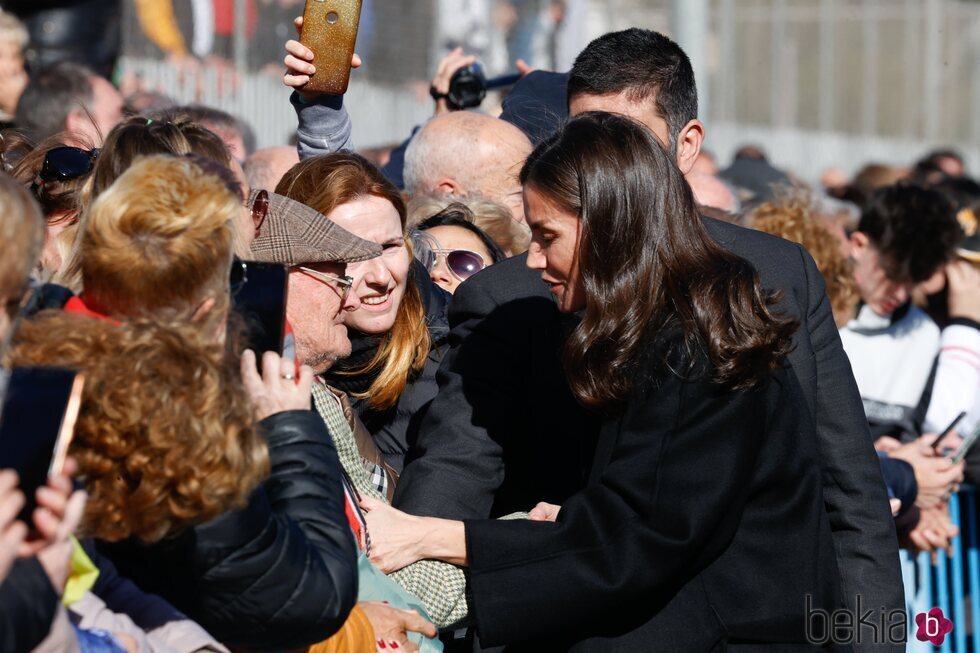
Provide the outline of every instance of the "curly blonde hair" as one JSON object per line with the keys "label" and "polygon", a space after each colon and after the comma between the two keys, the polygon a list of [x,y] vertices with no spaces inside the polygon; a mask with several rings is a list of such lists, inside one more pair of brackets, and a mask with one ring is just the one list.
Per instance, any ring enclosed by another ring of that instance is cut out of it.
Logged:
{"label": "curly blonde hair", "polygon": [[238,366],[230,345],[222,350],[192,326],[165,327],[149,322],[115,324],[78,314],[44,311],[20,329],[12,359],[14,365],[51,365],[79,369],[85,376],[83,399],[70,452],[78,461],[90,497],[83,527],[86,535],[113,542],[132,537],[150,544],[245,505],[251,492],[268,476],[269,468],[267,445],[255,425],[251,407],[238,374]]}
{"label": "curly blonde hair", "polygon": [[822,223],[809,197],[804,192],[793,192],[757,206],[748,216],[748,221],[752,228],[801,244],[809,251],[825,281],[827,294],[829,298],[837,326],[841,327],[852,317],[859,298],[851,263],[841,251],[841,244]]}

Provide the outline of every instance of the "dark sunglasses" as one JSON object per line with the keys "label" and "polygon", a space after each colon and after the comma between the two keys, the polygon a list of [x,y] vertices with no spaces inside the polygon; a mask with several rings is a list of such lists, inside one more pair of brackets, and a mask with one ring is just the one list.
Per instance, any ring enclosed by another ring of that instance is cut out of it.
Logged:
{"label": "dark sunglasses", "polygon": [[423,262],[427,270],[431,273],[438,264],[440,259],[444,257],[449,271],[462,282],[485,268],[486,264],[482,256],[472,251],[459,249],[455,250],[436,248],[430,248],[431,256]]}
{"label": "dark sunglasses", "polygon": [[34,179],[31,190],[35,192],[45,184],[54,181],[66,181],[82,177],[91,171],[99,154],[99,149],[86,150],[70,146],[61,146],[51,149],[46,153],[41,169]]}
{"label": "dark sunglasses", "polygon": [[250,208],[254,229],[254,236],[258,237],[261,228],[267,216],[270,204],[269,195],[268,191],[263,189],[255,192]]}

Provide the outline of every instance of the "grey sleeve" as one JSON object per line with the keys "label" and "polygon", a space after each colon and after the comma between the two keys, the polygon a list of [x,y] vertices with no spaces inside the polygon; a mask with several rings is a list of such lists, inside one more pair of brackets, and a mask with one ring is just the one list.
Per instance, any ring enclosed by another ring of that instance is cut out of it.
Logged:
{"label": "grey sleeve", "polygon": [[298,153],[301,160],[320,154],[327,154],[336,152],[353,150],[352,133],[352,124],[343,102],[343,96],[324,95],[309,103],[300,98],[297,92],[292,92],[290,101],[297,114]]}

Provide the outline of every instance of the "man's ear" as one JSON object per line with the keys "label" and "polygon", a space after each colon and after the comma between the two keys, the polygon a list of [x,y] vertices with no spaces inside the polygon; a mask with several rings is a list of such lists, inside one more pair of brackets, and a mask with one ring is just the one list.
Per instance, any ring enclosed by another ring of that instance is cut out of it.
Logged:
{"label": "man's ear", "polygon": [[196,322],[204,318],[214,307],[216,303],[216,299],[213,297],[208,297],[196,309],[191,319],[192,322]]}
{"label": "man's ear", "polygon": [[677,164],[683,175],[689,173],[698,157],[704,139],[705,133],[703,124],[697,119],[693,119],[684,126],[679,133],[677,139],[677,150],[676,154]]}
{"label": "man's ear", "polygon": [[89,119],[84,110],[80,108],[75,108],[68,113],[65,120],[65,130],[70,133],[76,134],[80,133],[84,133],[89,123]]}
{"label": "man's ear", "polygon": [[858,259],[870,245],[870,241],[867,235],[859,231],[853,231],[848,239],[849,249],[849,257],[852,259]]}
{"label": "man's ear", "polygon": [[450,196],[459,196],[463,195],[462,189],[459,183],[455,180],[451,178],[443,178],[434,186],[438,194]]}

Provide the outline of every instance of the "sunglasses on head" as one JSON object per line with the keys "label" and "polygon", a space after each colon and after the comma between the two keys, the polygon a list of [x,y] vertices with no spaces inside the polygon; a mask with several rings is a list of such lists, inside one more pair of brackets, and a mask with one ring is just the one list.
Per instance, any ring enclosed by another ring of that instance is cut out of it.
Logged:
{"label": "sunglasses on head", "polygon": [[252,219],[254,228],[254,236],[258,237],[262,226],[268,214],[270,203],[268,191],[263,189],[256,192],[251,204],[248,208],[250,209]]}
{"label": "sunglasses on head", "polygon": [[32,186],[32,191],[36,191],[47,183],[54,181],[66,181],[82,177],[91,171],[99,154],[99,149],[86,150],[70,146],[62,146],[51,149],[46,153],[41,169],[35,177]]}

